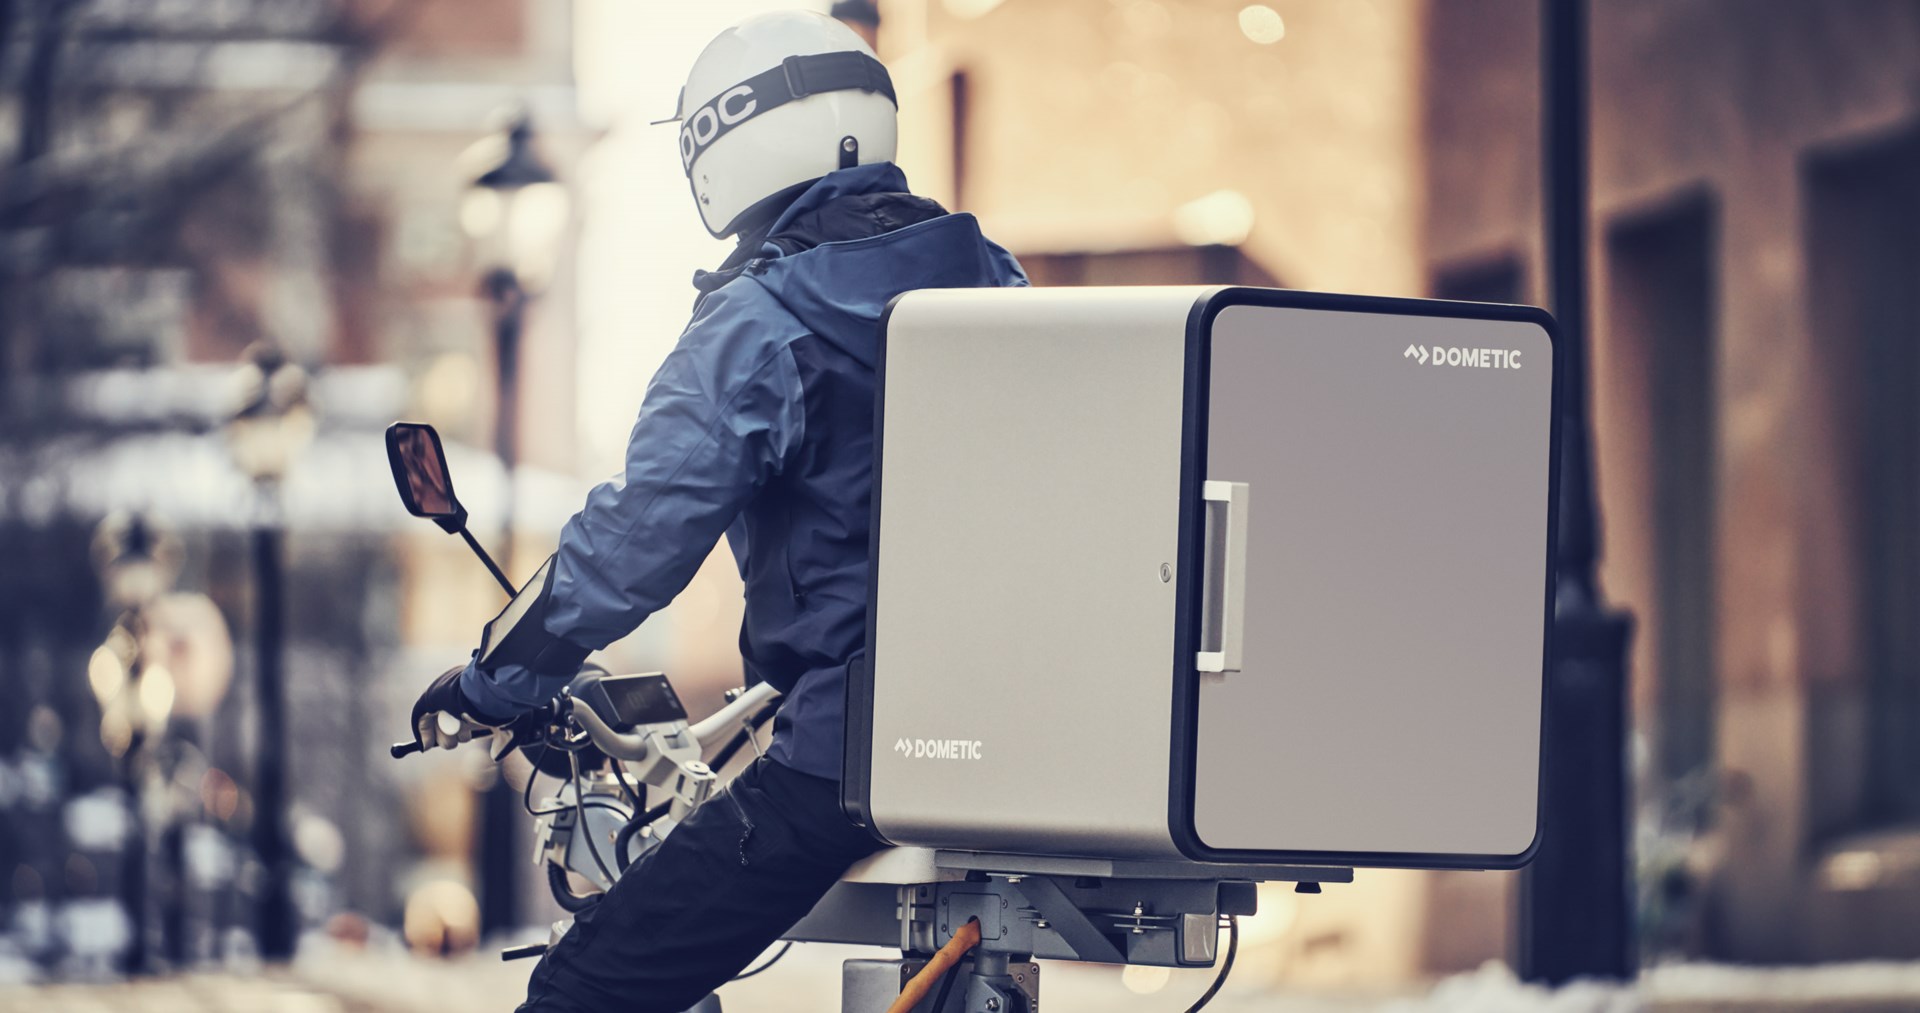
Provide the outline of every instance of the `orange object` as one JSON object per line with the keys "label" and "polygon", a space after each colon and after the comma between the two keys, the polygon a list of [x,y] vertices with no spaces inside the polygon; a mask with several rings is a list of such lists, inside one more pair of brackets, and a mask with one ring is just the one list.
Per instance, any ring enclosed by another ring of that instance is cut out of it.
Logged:
{"label": "orange object", "polygon": [[970,919],[935,954],[921,970],[905,984],[896,1000],[889,1007],[887,1013],[909,1013],[931,993],[942,976],[953,968],[963,956],[978,944],[981,938],[981,931],[977,919]]}

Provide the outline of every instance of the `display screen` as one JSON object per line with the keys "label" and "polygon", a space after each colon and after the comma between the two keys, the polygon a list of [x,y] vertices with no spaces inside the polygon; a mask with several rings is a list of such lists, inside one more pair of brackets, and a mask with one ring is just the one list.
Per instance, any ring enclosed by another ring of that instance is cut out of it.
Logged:
{"label": "display screen", "polygon": [[622,725],[655,724],[686,719],[686,712],[667,678],[661,675],[611,676],[600,681],[617,722]]}
{"label": "display screen", "polygon": [[522,587],[501,613],[484,627],[483,639],[479,661],[483,666],[493,662],[493,655],[539,600],[544,592],[548,573],[554,560],[550,557]]}

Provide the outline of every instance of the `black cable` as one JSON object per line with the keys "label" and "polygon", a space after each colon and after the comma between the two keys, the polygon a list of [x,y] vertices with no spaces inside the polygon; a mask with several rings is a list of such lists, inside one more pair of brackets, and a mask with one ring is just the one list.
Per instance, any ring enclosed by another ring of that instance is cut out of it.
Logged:
{"label": "black cable", "polygon": [[730,979],[730,981],[738,981],[753,977],[769,969],[783,958],[793,945],[792,941],[787,941],[780,950],[757,967],[744,971]]}
{"label": "black cable", "polygon": [[611,884],[619,878],[610,871],[600,856],[587,823],[582,787],[580,782],[577,752],[569,751],[569,758],[572,775],[572,784],[575,794],[576,824],[574,830],[585,842],[590,855],[595,865],[605,878],[607,883]]}
{"label": "black cable", "polygon": [[746,743],[753,733],[752,729],[742,726],[716,753],[708,765],[715,770],[721,770]]}
{"label": "black cable", "polygon": [[[530,816],[535,818],[549,814],[550,810],[535,810],[531,803],[531,798],[535,784],[541,773],[538,764],[539,760],[535,760],[529,771],[528,779],[523,786],[522,799],[523,810]],[[544,759],[548,746],[542,741],[541,746],[540,759]]]}
{"label": "black cable", "polygon": [[1218,974],[1209,988],[1199,998],[1195,1003],[1188,1007],[1185,1013],[1197,1013],[1210,1003],[1225,983],[1234,965],[1237,952],[1238,933],[1236,916],[1228,915],[1227,921],[1229,944]]}
{"label": "black cable", "polygon": [[635,810],[638,811],[646,807],[638,789],[629,781],[623,762],[619,760],[610,758],[609,762],[622,789],[627,795]]}
{"label": "black cable", "polygon": [[523,809],[532,817],[537,818],[557,813],[564,810],[564,806],[557,807],[552,809],[536,810],[531,806],[531,796],[534,785],[540,775],[539,761],[544,760],[548,747],[544,740],[541,744],[540,758],[535,761],[529,772],[529,777],[523,789],[522,799]]}
{"label": "black cable", "polygon": [[[529,772],[529,777],[523,788],[522,799],[523,809],[531,816],[537,816],[531,804],[532,789],[540,773],[537,760],[535,760]],[[540,757],[543,759],[547,750],[546,744],[542,741]]]}
{"label": "black cable", "polygon": [[639,820],[631,820],[616,835],[614,843],[615,851],[615,863],[623,876],[632,865],[631,850],[632,837],[645,827]]}
{"label": "black cable", "polygon": [[573,893],[564,868],[549,862],[546,867],[550,892],[558,906],[570,913],[578,913],[596,905],[603,894],[578,895]]}

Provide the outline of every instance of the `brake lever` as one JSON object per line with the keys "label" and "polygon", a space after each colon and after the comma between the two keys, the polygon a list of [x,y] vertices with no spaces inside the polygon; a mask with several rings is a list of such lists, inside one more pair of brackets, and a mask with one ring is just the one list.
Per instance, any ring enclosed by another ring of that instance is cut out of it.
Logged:
{"label": "brake lever", "polygon": [[489,745],[491,759],[498,762],[511,752],[539,739],[548,721],[547,711],[535,710],[524,714],[505,725],[492,730],[492,738]]}
{"label": "brake lever", "polygon": [[[535,710],[524,714],[505,725],[496,728],[475,724],[475,734],[468,741],[482,737],[490,737],[489,750],[492,759],[496,762],[526,741],[536,740],[549,717],[549,710]],[[390,746],[390,756],[396,760],[417,753],[424,752],[426,748],[421,742],[415,740],[395,743]]]}

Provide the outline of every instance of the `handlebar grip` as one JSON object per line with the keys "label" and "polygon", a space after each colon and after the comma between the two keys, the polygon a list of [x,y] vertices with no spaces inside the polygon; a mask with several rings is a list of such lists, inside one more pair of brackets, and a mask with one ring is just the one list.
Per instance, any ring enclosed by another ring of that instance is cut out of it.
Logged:
{"label": "handlebar grip", "polygon": [[401,759],[411,754],[424,751],[424,747],[417,741],[409,741],[400,743],[395,743],[390,746],[390,754],[393,759]]}
{"label": "handlebar grip", "polygon": [[549,948],[549,944],[543,943],[536,943],[504,948],[500,951],[501,961],[511,961],[524,958],[540,956],[546,953]]}

